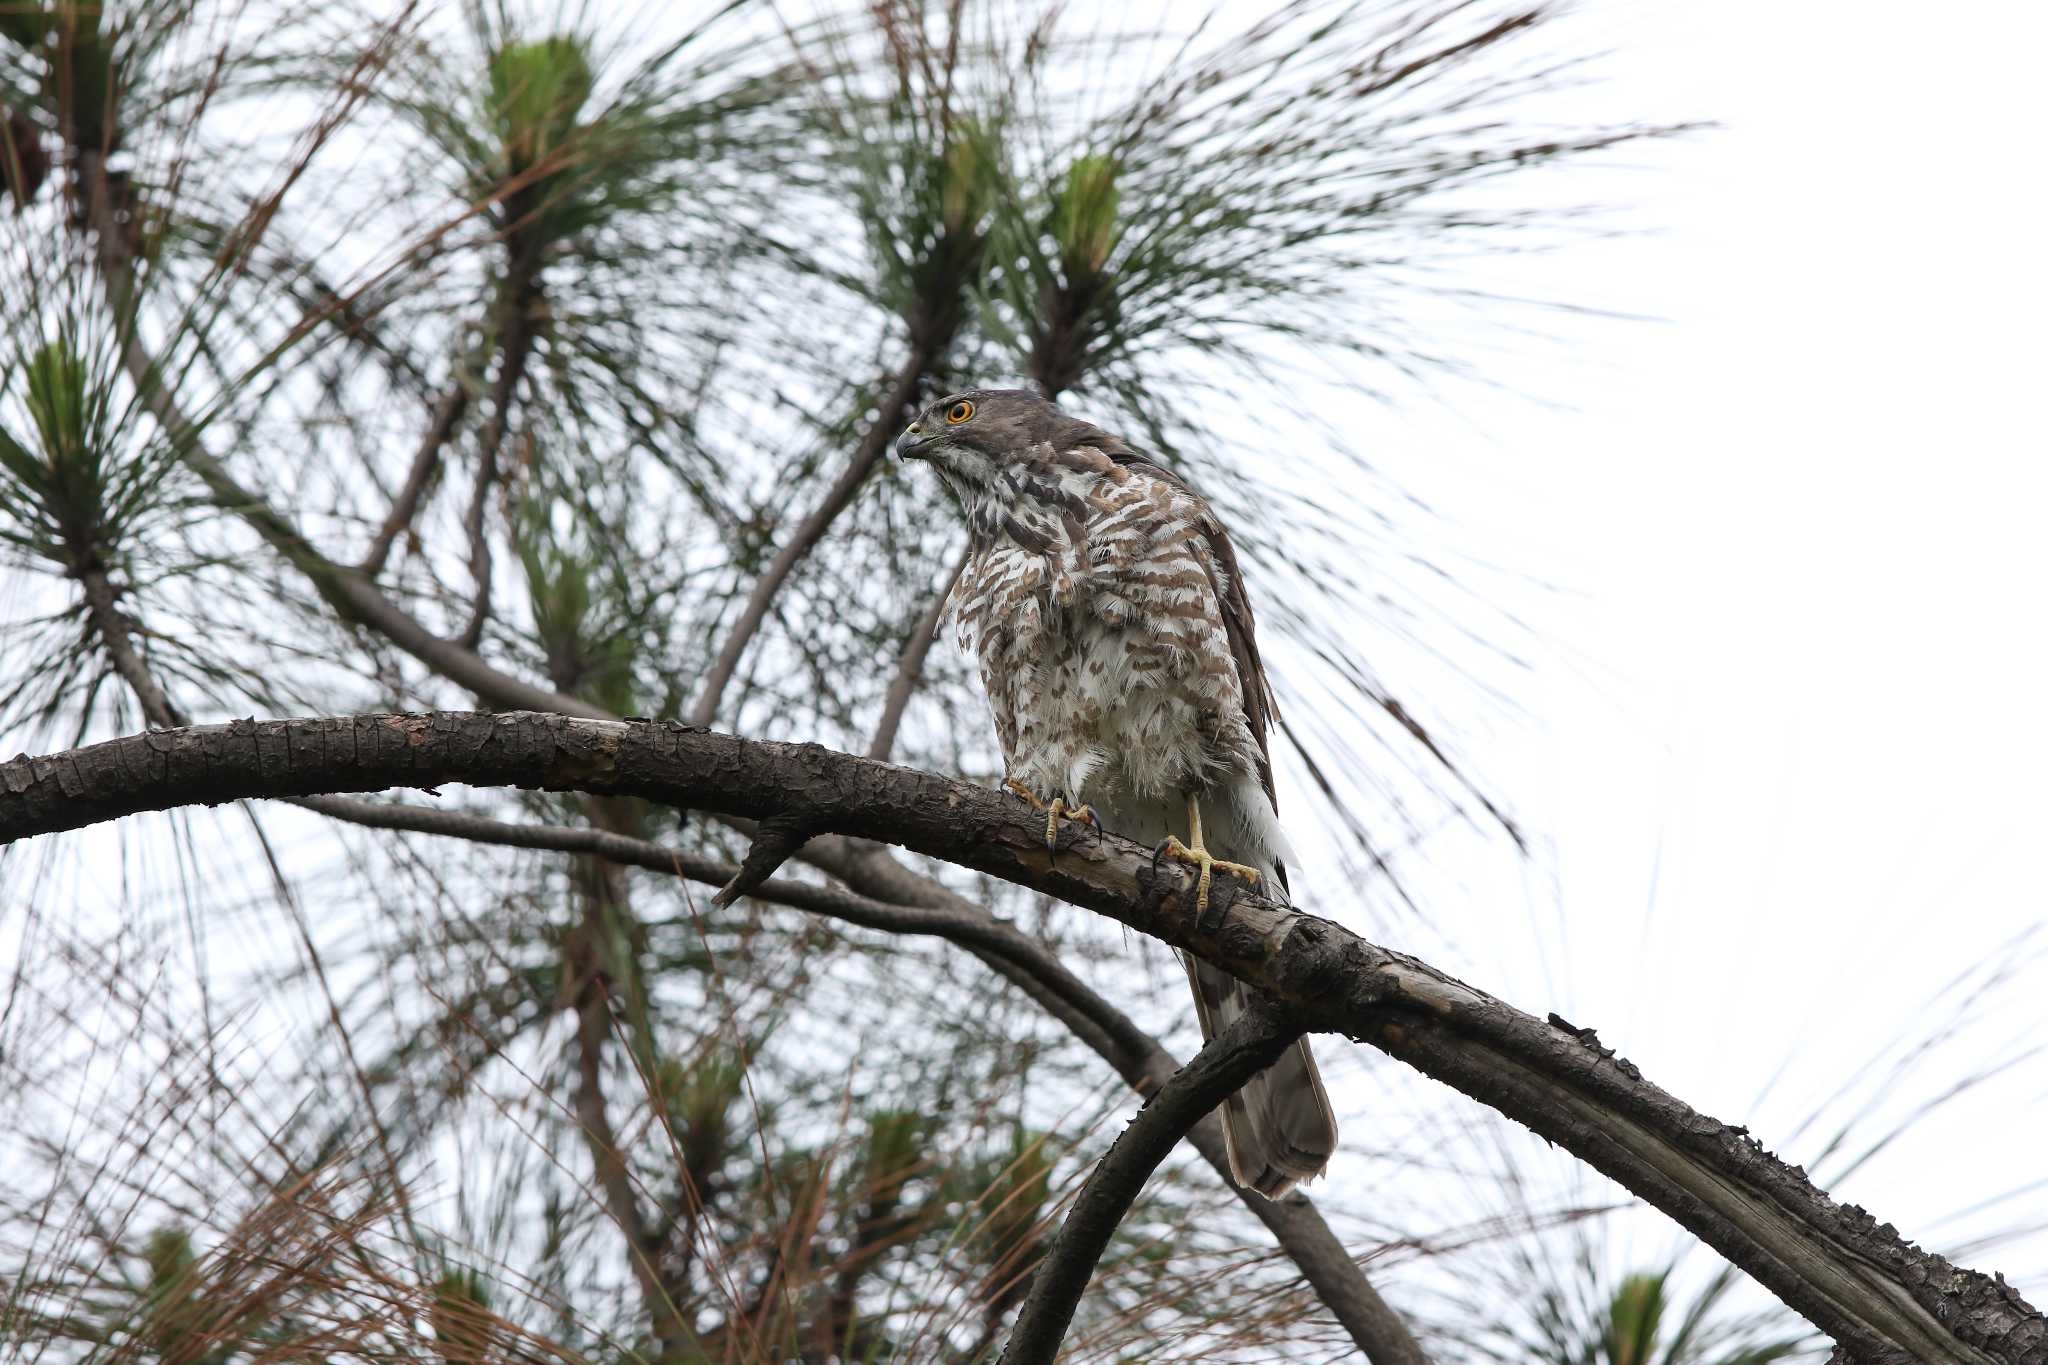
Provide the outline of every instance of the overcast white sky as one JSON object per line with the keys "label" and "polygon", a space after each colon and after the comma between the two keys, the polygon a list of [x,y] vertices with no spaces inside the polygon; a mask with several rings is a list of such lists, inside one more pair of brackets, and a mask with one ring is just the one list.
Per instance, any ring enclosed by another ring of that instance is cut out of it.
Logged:
{"label": "overcast white sky", "polygon": [[[2048,47],[2048,6],[1685,2],[1585,3],[1552,39],[1576,50],[1611,46],[1588,115],[1718,120],[1721,130],[1635,153],[1636,170],[1560,176],[1656,231],[1515,262],[1491,277],[1527,292],[1661,318],[1571,325],[1562,344],[1518,347],[1494,377],[1560,406],[1460,396],[1452,411],[1415,406],[1382,416],[1386,460],[1495,560],[1564,586],[1514,603],[1544,645],[1523,693],[1527,724],[1489,740],[1487,769],[1549,844],[1548,865],[1524,878],[1446,871],[1429,913],[1464,915],[1474,978],[1519,1004],[1592,1024],[1670,1090],[1773,1143],[1883,1043],[1925,1025],[1924,1000],[1971,965],[1999,959],[2048,910],[2048,730],[2040,594],[2048,581],[2040,326],[2048,307],[2041,250],[2041,52]],[[1845,1192],[1934,1246],[1949,1241],[1943,1216],[2048,1173],[2043,1124],[2048,1066],[2033,1057],[1875,1162]],[[1910,1095],[2048,1038],[2048,972],[2038,971]],[[1975,1257],[2048,1298],[2048,1241]],[[1978,1216],[1971,1228],[2048,1219],[2047,1186]]]}

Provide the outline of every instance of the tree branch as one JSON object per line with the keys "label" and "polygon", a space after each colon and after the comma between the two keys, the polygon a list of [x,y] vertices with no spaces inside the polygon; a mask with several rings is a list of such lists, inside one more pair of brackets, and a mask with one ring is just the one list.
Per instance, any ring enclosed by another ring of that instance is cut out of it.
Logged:
{"label": "tree branch", "polygon": [[171,728],[187,724],[186,716],[170,701],[136,649],[130,624],[117,605],[118,591],[103,567],[94,562],[74,574],[85,595],[88,615],[119,676],[126,682],[151,726]]}
{"label": "tree branch", "polygon": [[205,484],[214,503],[249,526],[270,548],[295,568],[342,619],[373,630],[436,673],[494,706],[545,710],[603,719],[610,713],[577,698],[561,695],[499,670],[461,643],[440,637],[383,592],[362,569],[337,563],[318,550],[285,515],[240,482],[200,442],[201,425],[181,406],[139,334],[132,257],[112,202],[113,191],[101,156],[81,152],[79,175],[88,191],[103,292],[123,326],[121,334],[121,360],[145,408],[162,424],[185,465]]}
{"label": "tree branch", "polygon": [[731,880],[713,897],[713,905],[723,908],[732,904],[782,867],[808,840],[811,826],[799,810],[788,810],[768,817],[757,824],[743,861]]}
{"label": "tree branch", "polygon": [[466,414],[470,401],[470,388],[458,374],[438,400],[428,428],[417,448],[406,478],[357,570],[371,580],[382,573],[397,538],[410,526],[441,465],[443,452]]}
{"label": "tree branch", "polygon": [[1045,1258],[1041,1261],[1001,1360],[1001,1365],[1052,1365],[1080,1300],[1109,1241],[1157,1166],[1200,1120],[1272,1062],[1301,1035],[1277,1012],[1257,1003],[1207,1043],[1128,1124],[1088,1178]]}
{"label": "tree branch", "polygon": [[535,311],[543,300],[542,255],[546,242],[529,221],[539,194],[534,186],[524,184],[510,193],[504,209],[511,223],[506,232],[508,263],[498,312],[499,366],[492,390],[489,417],[478,444],[477,467],[464,523],[474,590],[470,618],[458,639],[463,648],[476,649],[490,614],[493,564],[487,528],[489,494],[499,476],[499,459],[536,338]]}
{"label": "tree branch", "polygon": [[827,832],[891,842],[1091,908],[1212,963],[1276,998],[1308,1027],[1357,1037],[1523,1122],[1677,1219],[1859,1357],[2048,1365],[2048,1322],[2007,1285],[1920,1250],[1860,1209],[1839,1206],[1741,1130],[1715,1121],[1654,1086],[1591,1036],[1525,1014],[1413,958],[1373,945],[1330,922],[1221,883],[1203,925],[1182,909],[1189,878],[1181,868],[1153,869],[1146,849],[1107,833],[1050,856],[1040,824],[1015,797],[813,746],[750,741],[673,724],[592,721],[557,715],[440,713],[254,722],[154,732],[0,766],[0,843],[174,805],[459,782],[628,795],[759,820],[799,804]]}
{"label": "tree branch", "polygon": [[[1151,1037],[1079,979],[1037,941],[992,916],[978,904],[902,864],[882,846],[830,835],[813,838],[803,851],[803,859],[888,907],[913,906],[942,912],[953,925],[1000,926],[1009,955],[998,956],[957,933],[940,930],[1014,983],[1078,1038],[1106,1059],[1141,1096],[1156,1093],[1179,1068],[1179,1062]],[[1405,1323],[1386,1302],[1329,1227],[1314,1203],[1298,1189],[1278,1202],[1241,1190],[1231,1178],[1221,1121],[1210,1114],[1195,1127],[1190,1139],[1196,1150],[1271,1233],[1372,1365],[1427,1365],[1427,1358]]]}
{"label": "tree branch", "polygon": [[964,545],[943,585],[938,589],[914,626],[906,643],[884,702],[883,710],[867,752],[869,758],[885,761],[890,758],[902,717],[922,677],[924,664],[937,633],[946,602],[966,566],[972,548]]}
{"label": "tree branch", "polygon": [[765,620],[775,598],[802,559],[814,549],[834,520],[846,509],[889,448],[905,407],[914,401],[932,360],[932,352],[917,348],[898,371],[879,407],[878,415],[850,461],[816,508],[802,521],[755,584],[735,624],[723,642],[690,715],[692,724],[707,725],[717,714],[719,706],[742,657]]}
{"label": "tree branch", "polygon": [[626,1243],[627,1258],[656,1340],[674,1349],[691,1339],[677,1303],[655,1265],[662,1238],[642,1210],[615,1131],[610,1123],[602,1073],[604,1045],[610,1034],[611,1016],[601,965],[595,960],[595,935],[580,933],[573,938],[574,969],[580,978],[575,1002],[578,1081],[574,1101],[578,1125],[590,1154],[605,1204]]}

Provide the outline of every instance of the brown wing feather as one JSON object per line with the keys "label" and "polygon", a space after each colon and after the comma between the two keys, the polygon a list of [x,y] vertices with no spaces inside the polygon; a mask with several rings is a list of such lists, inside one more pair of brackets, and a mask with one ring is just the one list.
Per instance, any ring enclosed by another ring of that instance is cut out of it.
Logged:
{"label": "brown wing feather", "polygon": [[1206,507],[1200,526],[1215,566],[1220,567],[1227,582],[1218,583],[1215,568],[1209,570],[1210,583],[1217,596],[1237,670],[1248,722],[1259,748],[1259,776],[1268,798],[1277,806],[1267,736],[1278,710],[1259,655],[1252,612],[1232,544],[1218,519]]}
{"label": "brown wing feather", "polygon": [[[1259,748],[1259,778],[1269,799],[1277,805],[1267,735],[1277,716],[1277,706],[1257,648],[1253,613],[1245,591],[1234,548],[1224,527],[1204,498],[1174,472],[1112,438],[1091,442],[1126,469],[1162,479],[1194,496],[1203,509],[1198,525],[1210,554],[1207,570],[1212,592],[1216,595],[1237,671],[1247,721]],[[1216,569],[1220,567],[1225,581],[1218,583]]]}

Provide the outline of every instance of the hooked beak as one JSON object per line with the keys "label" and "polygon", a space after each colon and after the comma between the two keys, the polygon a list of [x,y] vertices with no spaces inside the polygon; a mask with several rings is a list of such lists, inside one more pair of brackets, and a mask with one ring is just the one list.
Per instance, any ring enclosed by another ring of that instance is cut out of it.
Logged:
{"label": "hooked beak", "polygon": [[920,449],[930,438],[921,423],[913,422],[899,437],[893,446],[898,459],[914,459],[923,458]]}

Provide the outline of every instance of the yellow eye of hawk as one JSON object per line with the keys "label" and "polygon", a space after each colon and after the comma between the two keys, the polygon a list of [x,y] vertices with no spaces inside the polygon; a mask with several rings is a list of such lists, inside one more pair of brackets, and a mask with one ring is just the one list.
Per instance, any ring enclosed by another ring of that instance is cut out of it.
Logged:
{"label": "yellow eye of hawk", "polygon": [[962,400],[952,405],[945,414],[945,420],[950,424],[957,424],[965,422],[974,414],[974,406],[970,401]]}

